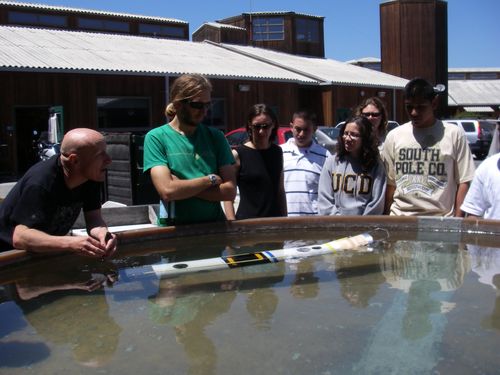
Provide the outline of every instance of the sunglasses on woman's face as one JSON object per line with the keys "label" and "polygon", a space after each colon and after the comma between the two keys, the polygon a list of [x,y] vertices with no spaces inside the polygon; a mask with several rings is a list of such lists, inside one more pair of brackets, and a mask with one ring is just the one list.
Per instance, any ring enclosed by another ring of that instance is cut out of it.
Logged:
{"label": "sunglasses on woman's face", "polygon": [[258,130],[262,129],[263,130],[268,130],[266,129],[272,128],[273,124],[271,123],[254,123],[256,124],[251,124],[251,128]]}
{"label": "sunglasses on woman's face", "polygon": [[377,118],[380,117],[381,113],[379,112],[364,112],[360,114],[363,114],[361,115],[367,118],[369,117],[373,117]]}
{"label": "sunglasses on woman's face", "polygon": [[210,108],[211,104],[211,102],[203,102],[191,101],[186,99],[183,102],[188,104],[191,108],[198,110],[204,109],[206,110]]}

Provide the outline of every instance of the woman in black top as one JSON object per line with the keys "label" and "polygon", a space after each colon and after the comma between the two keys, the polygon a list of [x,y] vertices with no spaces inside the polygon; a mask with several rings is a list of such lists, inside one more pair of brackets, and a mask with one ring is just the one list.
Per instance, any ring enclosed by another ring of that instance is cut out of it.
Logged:
{"label": "woman in black top", "polygon": [[226,216],[228,220],[264,217],[287,216],[286,201],[284,186],[283,159],[281,148],[272,142],[276,137],[278,124],[276,116],[272,110],[264,104],[257,104],[251,107],[246,126],[249,137],[248,141],[233,151],[236,162],[235,164],[238,188],[240,193],[240,201],[236,215],[233,202],[224,202]]}

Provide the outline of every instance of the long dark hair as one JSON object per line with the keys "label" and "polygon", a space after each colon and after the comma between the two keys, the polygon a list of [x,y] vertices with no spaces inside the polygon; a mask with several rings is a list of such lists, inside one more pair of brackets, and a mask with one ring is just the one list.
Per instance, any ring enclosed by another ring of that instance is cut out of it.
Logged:
{"label": "long dark hair", "polygon": [[344,160],[348,153],[345,148],[345,144],[343,136],[347,124],[354,123],[358,126],[361,138],[361,151],[360,162],[364,171],[367,172],[376,165],[380,156],[378,146],[378,139],[376,135],[373,131],[372,123],[367,118],[360,116],[356,116],[347,119],[340,129],[337,146],[337,158],[340,160]]}
{"label": "long dark hair", "polygon": [[252,131],[251,131],[250,127],[254,118],[260,115],[266,115],[270,117],[272,121],[274,126],[271,132],[270,136],[270,140],[271,144],[277,137],[278,124],[278,120],[273,110],[265,104],[254,104],[250,109],[247,117],[246,130],[250,141],[254,142],[253,141]]}

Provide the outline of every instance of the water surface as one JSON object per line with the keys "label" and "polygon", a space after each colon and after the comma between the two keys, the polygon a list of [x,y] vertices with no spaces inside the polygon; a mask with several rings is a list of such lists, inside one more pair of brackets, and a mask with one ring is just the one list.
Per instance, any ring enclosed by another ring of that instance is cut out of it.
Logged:
{"label": "water surface", "polygon": [[101,373],[108,374],[236,374],[358,374],[497,373],[500,363],[497,349],[500,342],[500,249],[445,240],[443,236],[432,238],[393,234],[389,240],[375,243],[369,250],[291,260],[279,263],[162,278],[142,274],[145,265],[320,243],[342,237],[343,233],[305,230],[301,233],[288,232],[243,236],[230,235],[172,239],[123,249],[128,257],[102,262],[63,257],[1,271],[0,373],[17,374]]}

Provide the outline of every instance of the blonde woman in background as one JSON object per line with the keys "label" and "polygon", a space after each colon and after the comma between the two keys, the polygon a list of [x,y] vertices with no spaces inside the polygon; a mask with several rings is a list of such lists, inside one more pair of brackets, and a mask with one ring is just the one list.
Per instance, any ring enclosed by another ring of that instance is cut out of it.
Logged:
{"label": "blonde woman in background", "polygon": [[383,145],[387,132],[388,119],[387,118],[387,111],[383,102],[379,98],[375,97],[371,97],[366,99],[356,108],[355,112],[355,116],[361,116],[367,118],[373,126],[373,130],[378,140],[379,150],[382,150]]}

